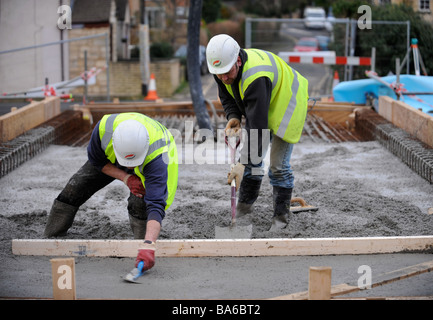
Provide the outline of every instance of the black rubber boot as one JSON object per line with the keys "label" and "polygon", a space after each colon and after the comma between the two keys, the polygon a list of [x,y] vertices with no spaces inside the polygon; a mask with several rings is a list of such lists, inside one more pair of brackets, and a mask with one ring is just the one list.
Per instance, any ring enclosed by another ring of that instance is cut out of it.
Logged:
{"label": "black rubber boot", "polygon": [[261,185],[261,180],[257,180],[249,179],[244,177],[241,183],[239,190],[239,194],[237,206],[236,211],[237,209],[237,217],[240,217],[249,213],[252,211],[252,207],[254,203],[258,197]]}
{"label": "black rubber boot", "polygon": [[131,193],[128,199],[128,204],[127,208],[128,210],[131,229],[133,233],[134,239],[144,240],[146,230],[147,220],[147,209],[146,202],[141,198],[136,197]]}
{"label": "black rubber boot", "polygon": [[49,215],[44,233],[44,236],[48,237],[52,237],[65,236],[69,228],[71,227],[79,207],[72,206],[55,199]]}
{"label": "black rubber boot", "polygon": [[129,218],[130,224],[134,237],[134,239],[143,240],[144,240],[145,235],[146,231],[146,226],[147,220],[140,219],[129,214]]}
{"label": "black rubber boot", "polygon": [[292,194],[292,188],[287,188],[277,187],[273,186],[273,200],[274,212],[271,229],[270,231],[277,229],[280,229],[286,227],[289,221],[290,213],[290,205]]}

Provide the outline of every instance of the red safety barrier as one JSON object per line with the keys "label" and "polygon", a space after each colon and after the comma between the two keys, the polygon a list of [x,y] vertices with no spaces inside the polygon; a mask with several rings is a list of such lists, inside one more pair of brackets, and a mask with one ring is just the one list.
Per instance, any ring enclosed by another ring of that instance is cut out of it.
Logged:
{"label": "red safety barrier", "polygon": [[341,65],[356,65],[371,66],[371,57],[349,57],[339,56],[335,57],[305,56],[288,56],[288,63],[294,63],[317,64]]}

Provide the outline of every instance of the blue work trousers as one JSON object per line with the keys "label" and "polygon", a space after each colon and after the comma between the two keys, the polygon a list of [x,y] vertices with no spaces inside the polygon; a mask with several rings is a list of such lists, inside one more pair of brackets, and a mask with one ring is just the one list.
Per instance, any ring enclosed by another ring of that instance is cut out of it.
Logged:
{"label": "blue work trousers", "polygon": [[[294,188],[294,175],[290,163],[293,147],[294,145],[283,140],[275,135],[271,134],[270,161],[268,175],[270,179],[270,184],[273,186],[285,188]],[[250,159],[246,165],[245,164],[244,178],[255,180],[262,180],[264,173],[264,165],[263,160],[265,157],[268,150],[265,150],[262,157],[262,161],[259,163],[252,163]]]}

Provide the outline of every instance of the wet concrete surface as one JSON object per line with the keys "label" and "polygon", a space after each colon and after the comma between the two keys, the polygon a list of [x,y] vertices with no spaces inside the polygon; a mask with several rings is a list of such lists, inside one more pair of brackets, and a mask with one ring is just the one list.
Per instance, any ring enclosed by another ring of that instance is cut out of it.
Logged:
{"label": "wet concrete surface", "polygon": [[[356,143],[315,143],[305,138],[294,148],[292,163],[296,178],[294,193],[320,209],[316,212],[293,215],[288,226],[276,232],[269,232],[272,216],[271,186],[266,175],[253,214],[246,217],[244,223],[253,225],[253,238],[307,238],[433,235],[433,216],[427,213],[432,204],[433,187],[375,141]],[[138,285],[125,283],[119,278],[133,268],[134,258],[100,258],[76,257],[77,298],[97,299],[265,299],[308,290],[308,267],[313,266],[332,266],[332,284],[355,283],[362,276],[358,272],[359,266],[366,265],[372,269],[373,282],[376,275],[432,260],[432,252],[409,253],[358,255],[218,258],[158,258],[155,267],[142,278],[143,283]],[[0,179],[0,228],[2,236],[0,243],[0,297],[27,297],[52,298],[51,268],[48,256],[16,256],[11,253],[11,239],[41,239],[51,204],[68,179],[86,159],[85,147],[50,146],[47,150]],[[223,162],[199,164],[181,164],[178,189],[175,200],[163,223],[160,239],[214,239],[216,226],[230,226],[230,188],[226,183],[229,161],[226,152],[209,158]],[[126,211],[127,191],[122,183],[116,181],[95,195],[81,207],[67,237],[71,239],[132,239]],[[418,297],[433,296],[432,273],[428,273],[347,296],[352,297],[403,296]],[[194,153],[179,147],[180,152]]]}

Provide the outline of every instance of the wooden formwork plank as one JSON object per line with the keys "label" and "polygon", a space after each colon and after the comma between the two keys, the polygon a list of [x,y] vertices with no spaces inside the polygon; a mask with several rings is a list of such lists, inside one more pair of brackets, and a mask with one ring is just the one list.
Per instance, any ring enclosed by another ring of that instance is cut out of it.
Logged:
{"label": "wooden formwork plank", "polygon": [[45,121],[45,111],[43,102],[32,102],[30,104],[12,112],[6,114],[0,117],[0,125],[1,129],[0,136],[0,142],[4,142],[9,141],[40,124]]}
{"label": "wooden formwork plank", "polygon": [[[363,254],[405,252],[429,250],[433,248],[433,236],[413,236],[409,237],[370,237],[348,238],[335,238],[257,239],[229,239],[218,240],[214,239],[174,240],[158,240],[156,244],[156,255],[162,257],[214,257],[230,256],[234,257],[263,256],[292,256],[315,255]],[[135,257],[141,240],[104,240],[46,239],[13,239],[12,244],[12,253],[18,255],[70,256],[115,257]]]}
{"label": "wooden formwork plank", "polygon": [[56,259],[52,259],[50,260],[52,267],[53,296],[54,300],[76,300],[76,292],[75,269],[75,262],[74,258],[58,258]]}
{"label": "wooden formwork plank", "polygon": [[[340,284],[332,286],[331,287],[330,294],[331,298],[337,296],[348,294],[354,292],[360,291],[359,287],[343,283],[344,284]],[[281,296],[270,298],[266,300],[308,300],[309,296],[309,291],[301,291],[303,292],[299,292]]]}
{"label": "wooden formwork plank", "polygon": [[[371,288],[380,286],[411,277],[421,274],[433,271],[433,261],[428,261],[419,264],[388,272],[380,275],[374,278],[374,282],[371,284]],[[343,283],[331,287],[330,292],[331,297],[339,296],[355,292],[362,290],[359,286],[355,284],[351,284]],[[267,300],[307,300],[309,297],[309,291],[304,291],[302,292],[294,293],[286,295],[275,297]]]}
{"label": "wooden formwork plank", "polygon": [[[189,111],[194,113],[194,104],[190,101],[183,101],[179,102],[175,101],[176,102],[132,102],[112,103],[108,103],[88,104],[84,106],[78,105],[74,105],[74,109],[77,110],[87,109],[91,112],[103,111],[110,112],[147,112],[170,113],[178,113],[182,111]],[[223,109],[220,100],[214,100],[207,104],[207,110],[212,111],[211,103],[215,110],[222,113]]]}
{"label": "wooden formwork plank", "polygon": [[433,117],[421,111],[416,109],[402,101],[398,101],[386,96],[381,96],[379,99],[379,108],[378,113],[396,126],[404,130],[418,139],[433,148]]}
{"label": "wooden formwork plank", "polygon": [[[83,105],[73,105],[74,110],[83,112],[84,116],[90,119],[91,123],[96,123],[101,119],[104,114],[127,112],[135,112],[142,113],[151,117],[164,116],[195,116],[194,106],[191,101],[186,101],[178,102],[133,102],[111,103],[103,103]],[[224,111],[221,104],[217,99],[213,101],[206,101],[207,109],[211,116],[218,115],[223,115]]]}
{"label": "wooden formwork plank", "polygon": [[13,139],[31,129],[39,125],[58,114],[60,114],[60,102],[59,97],[48,97],[41,101],[34,101],[27,105],[12,112],[0,116],[0,142],[5,142]]}

